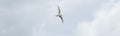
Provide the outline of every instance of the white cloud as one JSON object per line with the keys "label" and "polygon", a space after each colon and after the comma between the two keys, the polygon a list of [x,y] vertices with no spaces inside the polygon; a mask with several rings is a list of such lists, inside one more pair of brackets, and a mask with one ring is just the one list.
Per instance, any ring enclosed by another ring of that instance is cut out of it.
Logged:
{"label": "white cloud", "polygon": [[86,34],[89,34],[89,27],[90,27],[88,22],[81,22],[83,23],[79,23],[78,26],[77,30],[75,31],[77,32],[76,35],[79,36],[89,36]]}
{"label": "white cloud", "polygon": [[[120,21],[119,17],[120,15],[119,14],[120,14],[120,10],[119,9],[120,9],[120,2],[117,2],[117,3],[113,3],[114,1],[112,1],[112,3],[110,2],[107,3],[107,4],[103,4],[99,11],[97,11],[97,13],[95,13],[95,17],[94,17],[95,19],[92,22],[88,23],[88,22],[83,22],[83,23],[78,24],[77,30],[78,32],[77,32],[79,35],[82,35],[82,36],[120,36],[118,33],[119,33],[120,30],[119,27],[120,25],[119,25],[120,23],[118,21]],[[81,32],[81,31],[83,31]],[[89,27],[90,26],[90,27]],[[87,28],[86,27],[87,27]],[[89,31],[88,30],[89,30]],[[88,31],[88,32],[87,32]],[[80,32],[80,33],[79,32]],[[89,34],[88,34],[89,33]],[[85,35],[84,35],[85,34]]]}

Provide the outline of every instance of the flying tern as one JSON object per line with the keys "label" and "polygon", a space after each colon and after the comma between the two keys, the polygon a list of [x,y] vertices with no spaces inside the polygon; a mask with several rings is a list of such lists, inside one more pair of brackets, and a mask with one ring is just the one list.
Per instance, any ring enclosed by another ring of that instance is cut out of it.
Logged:
{"label": "flying tern", "polygon": [[61,19],[62,23],[64,23],[63,16],[62,18],[60,7],[58,5],[58,15],[55,16],[58,17]]}

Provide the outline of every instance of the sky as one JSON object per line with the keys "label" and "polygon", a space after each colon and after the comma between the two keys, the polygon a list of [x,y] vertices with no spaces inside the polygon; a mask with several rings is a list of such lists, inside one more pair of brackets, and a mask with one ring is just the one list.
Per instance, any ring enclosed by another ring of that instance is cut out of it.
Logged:
{"label": "sky", "polygon": [[[120,33],[119,30],[120,32],[119,25],[120,27],[119,23],[120,19],[119,20],[120,16],[119,18],[120,10],[119,12],[120,6],[119,8],[120,4],[120,0],[61,0],[63,1],[57,0],[0,0],[0,36],[120,36],[119,33]],[[57,8],[58,4],[59,5],[62,11],[62,13],[64,20],[64,22],[63,25],[58,17],[56,17],[58,11]]]}

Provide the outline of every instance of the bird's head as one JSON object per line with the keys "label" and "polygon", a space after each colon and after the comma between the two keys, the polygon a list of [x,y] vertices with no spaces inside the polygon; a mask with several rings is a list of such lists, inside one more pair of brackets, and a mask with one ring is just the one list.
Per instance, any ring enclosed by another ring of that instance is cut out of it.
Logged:
{"label": "bird's head", "polygon": [[56,17],[61,16],[63,15],[56,15]]}
{"label": "bird's head", "polygon": [[59,15],[56,15],[57,18]]}

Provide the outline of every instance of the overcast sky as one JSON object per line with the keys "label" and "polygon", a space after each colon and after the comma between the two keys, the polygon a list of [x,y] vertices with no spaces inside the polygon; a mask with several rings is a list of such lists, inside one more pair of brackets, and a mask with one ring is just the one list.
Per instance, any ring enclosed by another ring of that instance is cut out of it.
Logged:
{"label": "overcast sky", "polygon": [[[119,34],[120,32],[120,22],[119,24],[120,18],[119,20],[120,16],[120,9],[119,11],[120,7],[120,0],[61,0],[63,1],[57,0],[0,0],[0,36],[120,36]],[[59,4],[62,11],[62,14],[64,19],[64,23],[62,24],[59,18],[57,17],[56,16],[58,12],[57,7]]]}

